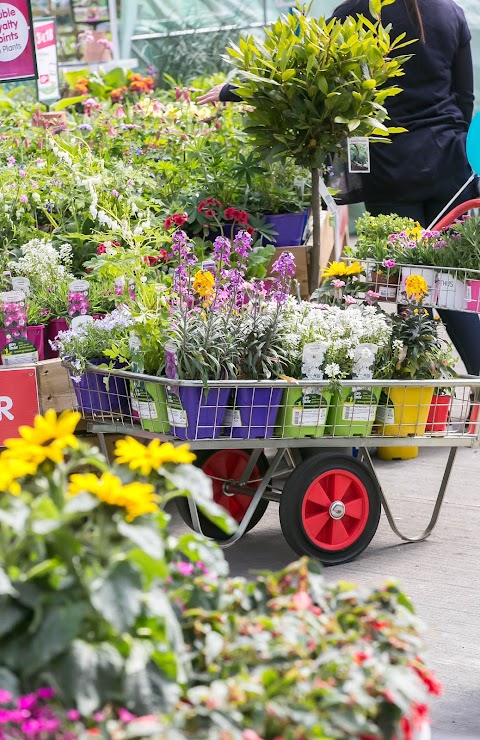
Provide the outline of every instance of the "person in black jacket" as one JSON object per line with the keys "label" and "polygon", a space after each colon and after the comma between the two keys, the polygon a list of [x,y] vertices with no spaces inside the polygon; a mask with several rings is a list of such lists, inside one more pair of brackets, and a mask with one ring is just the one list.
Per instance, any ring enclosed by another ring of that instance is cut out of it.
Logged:
{"label": "person in black jacket", "polygon": [[[396,0],[393,4],[383,8],[381,20],[384,26],[391,23],[394,37],[403,33],[416,42],[397,53],[413,53],[412,57],[404,66],[405,75],[398,79],[403,92],[386,100],[391,126],[407,128],[407,133],[393,135],[391,143],[372,143],[370,147],[371,170],[362,176],[365,208],[373,215],[394,213],[412,218],[425,227],[431,223],[470,177],[471,171],[466,154],[466,137],[473,110],[473,71],[470,42],[471,36],[463,11],[453,0]],[[441,310],[440,314],[468,372],[475,375],[480,375],[480,320],[478,315]],[[361,13],[372,21],[368,0],[346,0],[332,14],[341,21]],[[199,103],[240,100],[231,84],[218,85],[198,99]],[[478,195],[477,187],[472,182],[452,204],[451,208]]]}

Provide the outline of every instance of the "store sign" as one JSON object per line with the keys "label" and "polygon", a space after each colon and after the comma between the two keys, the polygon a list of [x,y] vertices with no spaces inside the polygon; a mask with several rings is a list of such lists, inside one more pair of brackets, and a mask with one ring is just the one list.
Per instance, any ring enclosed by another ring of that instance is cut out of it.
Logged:
{"label": "store sign", "polygon": [[37,77],[30,0],[10,0],[10,2],[0,2],[0,82],[12,81],[26,79],[33,79]]}
{"label": "store sign", "polygon": [[35,368],[17,368],[13,369],[0,369],[0,447],[6,439],[18,436],[18,428],[23,425],[32,425],[35,417],[39,412],[39,402],[36,373]]}
{"label": "store sign", "polygon": [[86,2],[86,0],[72,0],[74,19],[75,23],[86,24],[91,24],[95,25],[102,22],[108,22],[110,19],[108,5],[108,0],[97,0],[94,2]]}
{"label": "store sign", "polygon": [[50,103],[59,99],[60,96],[57,53],[56,32],[55,22],[53,18],[43,18],[34,20],[33,24],[38,74],[37,84],[38,94],[38,100],[43,103]]}

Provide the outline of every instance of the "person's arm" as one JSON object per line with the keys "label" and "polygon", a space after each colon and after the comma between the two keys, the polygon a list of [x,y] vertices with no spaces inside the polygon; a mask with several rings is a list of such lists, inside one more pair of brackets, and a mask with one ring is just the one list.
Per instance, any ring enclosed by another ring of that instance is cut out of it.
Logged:
{"label": "person's arm", "polygon": [[242,98],[235,93],[236,86],[228,83],[222,83],[215,86],[205,93],[197,98],[196,102],[201,105],[204,104],[220,102],[241,102]]}
{"label": "person's arm", "polygon": [[473,82],[473,68],[470,41],[459,48],[455,56],[452,67],[452,82],[458,105],[463,115],[465,122],[469,125],[471,121],[473,112],[474,95],[473,91],[474,87]]}

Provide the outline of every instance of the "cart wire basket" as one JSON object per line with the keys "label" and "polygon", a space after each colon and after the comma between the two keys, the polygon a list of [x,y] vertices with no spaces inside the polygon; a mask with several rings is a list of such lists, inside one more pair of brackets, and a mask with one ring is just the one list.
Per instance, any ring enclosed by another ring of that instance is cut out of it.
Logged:
{"label": "cart wire basket", "polygon": [[[399,381],[375,380],[341,381],[334,386],[322,381],[211,381],[205,388],[200,381],[176,380],[90,365],[79,383],[71,383],[77,407],[87,421],[87,429],[98,436],[102,451],[108,456],[105,434],[123,434],[146,440],[157,438],[177,444],[187,441],[198,456],[196,463],[211,478],[214,500],[225,508],[238,523],[235,533],[228,535],[208,520],[189,498],[176,499],[180,515],[191,528],[219,541],[224,548],[232,545],[259,522],[271,501],[279,504],[281,530],[294,552],[315,557],[328,566],[354,559],[368,546],[378,527],[382,506],[392,530],[404,541],[417,542],[429,536],[437,523],[458,447],[478,447],[480,436],[480,377],[464,376],[452,379]],[[399,452],[420,447],[445,447],[449,453],[431,517],[424,531],[415,537],[401,532],[376,474],[372,452],[375,448],[378,456],[393,460]],[[359,450],[354,458],[352,448]]]}

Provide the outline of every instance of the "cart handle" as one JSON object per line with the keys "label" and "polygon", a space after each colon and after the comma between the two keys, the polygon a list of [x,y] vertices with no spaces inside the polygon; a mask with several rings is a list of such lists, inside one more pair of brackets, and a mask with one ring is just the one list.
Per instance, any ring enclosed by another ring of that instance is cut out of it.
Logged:
{"label": "cart handle", "polygon": [[480,198],[476,198],[459,205],[447,214],[439,221],[432,227],[436,230],[440,230],[445,227],[450,225],[460,216],[464,214],[473,209],[480,208]]}

